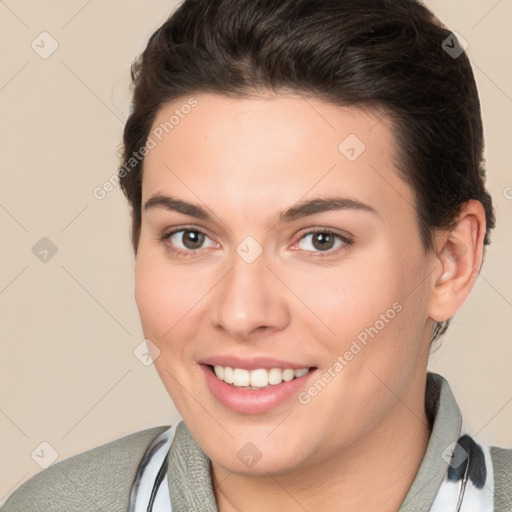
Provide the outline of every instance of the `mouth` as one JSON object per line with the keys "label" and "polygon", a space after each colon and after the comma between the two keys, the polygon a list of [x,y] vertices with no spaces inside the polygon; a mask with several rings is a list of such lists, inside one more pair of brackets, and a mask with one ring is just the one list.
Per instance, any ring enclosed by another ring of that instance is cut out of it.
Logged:
{"label": "mouth", "polygon": [[291,368],[263,368],[247,369],[200,363],[199,368],[211,397],[220,405],[237,413],[255,415],[267,413],[279,406],[294,407],[299,403],[298,394],[312,382],[318,375],[319,371],[317,367]]}
{"label": "mouth", "polygon": [[282,369],[277,367],[268,369],[260,368],[252,370],[216,365],[205,365],[218,379],[235,388],[257,390],[279,385],[284,382],[288,382],[300,378],[317,369],[316,367],[308,367],[297,369],[288,368]]}

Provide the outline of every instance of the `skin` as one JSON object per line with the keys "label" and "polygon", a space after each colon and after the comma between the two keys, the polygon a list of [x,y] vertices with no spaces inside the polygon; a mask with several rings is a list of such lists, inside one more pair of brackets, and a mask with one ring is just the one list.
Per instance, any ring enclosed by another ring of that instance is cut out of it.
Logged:
{"label": "skin", "polygon": [[[398,175],[394,162],[394,141],[390,122],[375,111],[344,107],[292,94],[265,94],[237,99],[207,93],[195,95],[198,103],[145,157],[142,193],[143,206],[155,194],[170,195],[206,208],[215,216],[211,222],[161,208],[143,209],[140,240],[136,260],[136,298],[145,337],[152,341],[156,370],[195,440],[212,461],[212,478],[219,511],[396,511],[406,496],[424,456],[431,430],[424,409],[426,371],[433,320],[441,321],[454,315],[472,289],[481,264],[485,220],[482,205],[469,200],[452,230],[436,233],[436,251],[426,254],[420,240],[412,190]],[[327,371],[365,328],[372,326],[397,302],[402,308],[306,406],[294,398],[264,414],[248,415],[228,410],[210,394],[197,362],[211,355],[268,356],[300,362]],[[360,210],[334,210],[276,225],[279,213],[301,201],[329,195],[348,197],[369,204],[378,214]],[[337,147],[350,134],[355,134],[367,147],[355,161],[349,161]],[[237,246],[250,234],[264,252],[250,265],[236,253]],[[338,239],[330,246],[315,244],[310,230],[330,230],[354,240],[349,246]],[[236,454],[249,441],[261,452],[261,459],[252,467],[246,467]],[[204,243],[195,249],[183,231],[162,242],[161,235],[184,228],[204,231]],[[167,120],[187,97],[162,106],[153,127]],[[196,253],[188,257],[171,252],[171,247]]]}

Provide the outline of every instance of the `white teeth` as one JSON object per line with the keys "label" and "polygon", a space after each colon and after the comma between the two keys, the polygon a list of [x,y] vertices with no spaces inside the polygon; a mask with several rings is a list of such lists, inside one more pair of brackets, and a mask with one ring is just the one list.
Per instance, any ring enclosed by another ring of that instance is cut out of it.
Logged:
{"label": "white teeth", "polygon": [[224,368],[220,366],[216,365],[214,367],[214,371],[217,377],[221,380],[223,380],[224,376]]}
{"label": "white teeth", "polygon": [[[280,370],[281,369],[273,368],[268,373],[268,384],[275,385],[279,384],[283,381],[281,380],[285,380],[283,374],[285,373]],[[285,372],[287,371],[289,370],[285,370]]]}
{"label": "white teeth", "polygon": [[250,375],[249,371],[244,369],[234,368],[233,371],[233,384],[238,387],[250,386]]}
{"label": "white teeth", "polygon": [[266,387],[269,383],[269,372],[264,369],[258,369],[250,372],[250,385],[256,387]]}
{"label": "white teeth", "polygon": [[231,384],[233,383],[234,379],[234,374],[233,369],[229,367],[225,367],[224,370],[224,374],[223,378],[224,382]]}
{"label": "white teeth", "polygon": [[282,377],[284,381],[291,381],[295,376],[295,371],[292,369],[287,369],[282,372]]}
{"label": "white teeth", "polygon": [[264,369],[248,370],[238,368],[224,367],[215,364],[214,369],[215,375],[221,380],[236,387],[259,388],[263,388],[269,385],[277,385],[284,381],[287,382],[305,375],[309,372],[309,368],[304,368],[296,370],[292,369],[287,369],[273,368],[269,370]]}

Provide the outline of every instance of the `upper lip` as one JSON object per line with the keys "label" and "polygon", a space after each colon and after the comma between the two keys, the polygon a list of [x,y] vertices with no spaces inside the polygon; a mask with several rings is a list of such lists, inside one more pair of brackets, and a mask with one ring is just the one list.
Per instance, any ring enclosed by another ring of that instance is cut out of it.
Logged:
{"label": "upper lip", "polygon": [[310,368],[314,366],[306,363],[303,364],[284,360],[266,356],[260,356],[248,358],[242,358],[238,356],[228,355],[218,355],[205,358],[198,361],[199,363],[207,365],[227,367],[244,369],[248,370],[265,369],[269,370],[273,368],[286,369],[295,369]]}

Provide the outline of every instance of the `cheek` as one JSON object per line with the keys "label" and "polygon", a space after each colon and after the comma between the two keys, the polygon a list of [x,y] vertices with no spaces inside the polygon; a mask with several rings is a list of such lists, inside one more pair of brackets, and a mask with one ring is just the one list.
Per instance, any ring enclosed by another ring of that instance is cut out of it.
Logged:
{"label": "cheek", "polygon": [[153,340],[156,344],[160,345],[163,338],[175,322],[177,311],[176,305],[181,303],[176,298],[176,286],[173,286],[172,280],[167,267],[161,259],[155,256],[153,252],[141,246],[136,259],[135,272],[135,297],[141,320],[145,336]]}
{"label": "cheek", "polygon": [[328,327],[338,335],[345,337],[354,335],[379,319],[379,315],[386,312],[398,299],[398,291],[397,282],[401,276],[394,275],[394,269],[390,269],[382,253],[375,249],[356,256],[353,261],[344,263],[338,267],[318,269],[310,273],[303,273],[297,281],[297,295],[302,296],[304,300],[316,317],[322,319]]}
{"label": "cheek", "polygon": [[135,297],[145,336],[151,339],[162,348],[172,339],[184,339],[187,335],[187,331],[197,325],[194,318],[199,312],[201,301],[211,287],[201,273],[193,271],[186,265],[177,265],[171,262],[165,252],[154,249],[148,249],[141,247],[137,256],[135,268]]}
{"label": "cheek", "polygon": [[322,269],[323,275],[317,271],[304,279],[296,289],[315,316],[308,315],[312,320],[308,322],[312,331],[319,330],[329,333],[324,340],[329,340],[330,352],[343,355],[349,349],[352,353],[347,357],[360,362],[350,366],[357,367],[367,358],[375,356],[382,358],[384,354],[390,358],[401,358],[410,357],[412,351],[417,350],[417,344],[406,342],[418,339],[421,334],[426,315],[426,305],[421,288],[415,289],[422,273],[426,272],[422,258],[414,247],[405,251],[390,241],[384,241],[370,250],[358,254],[357,262],[339,268]]}

